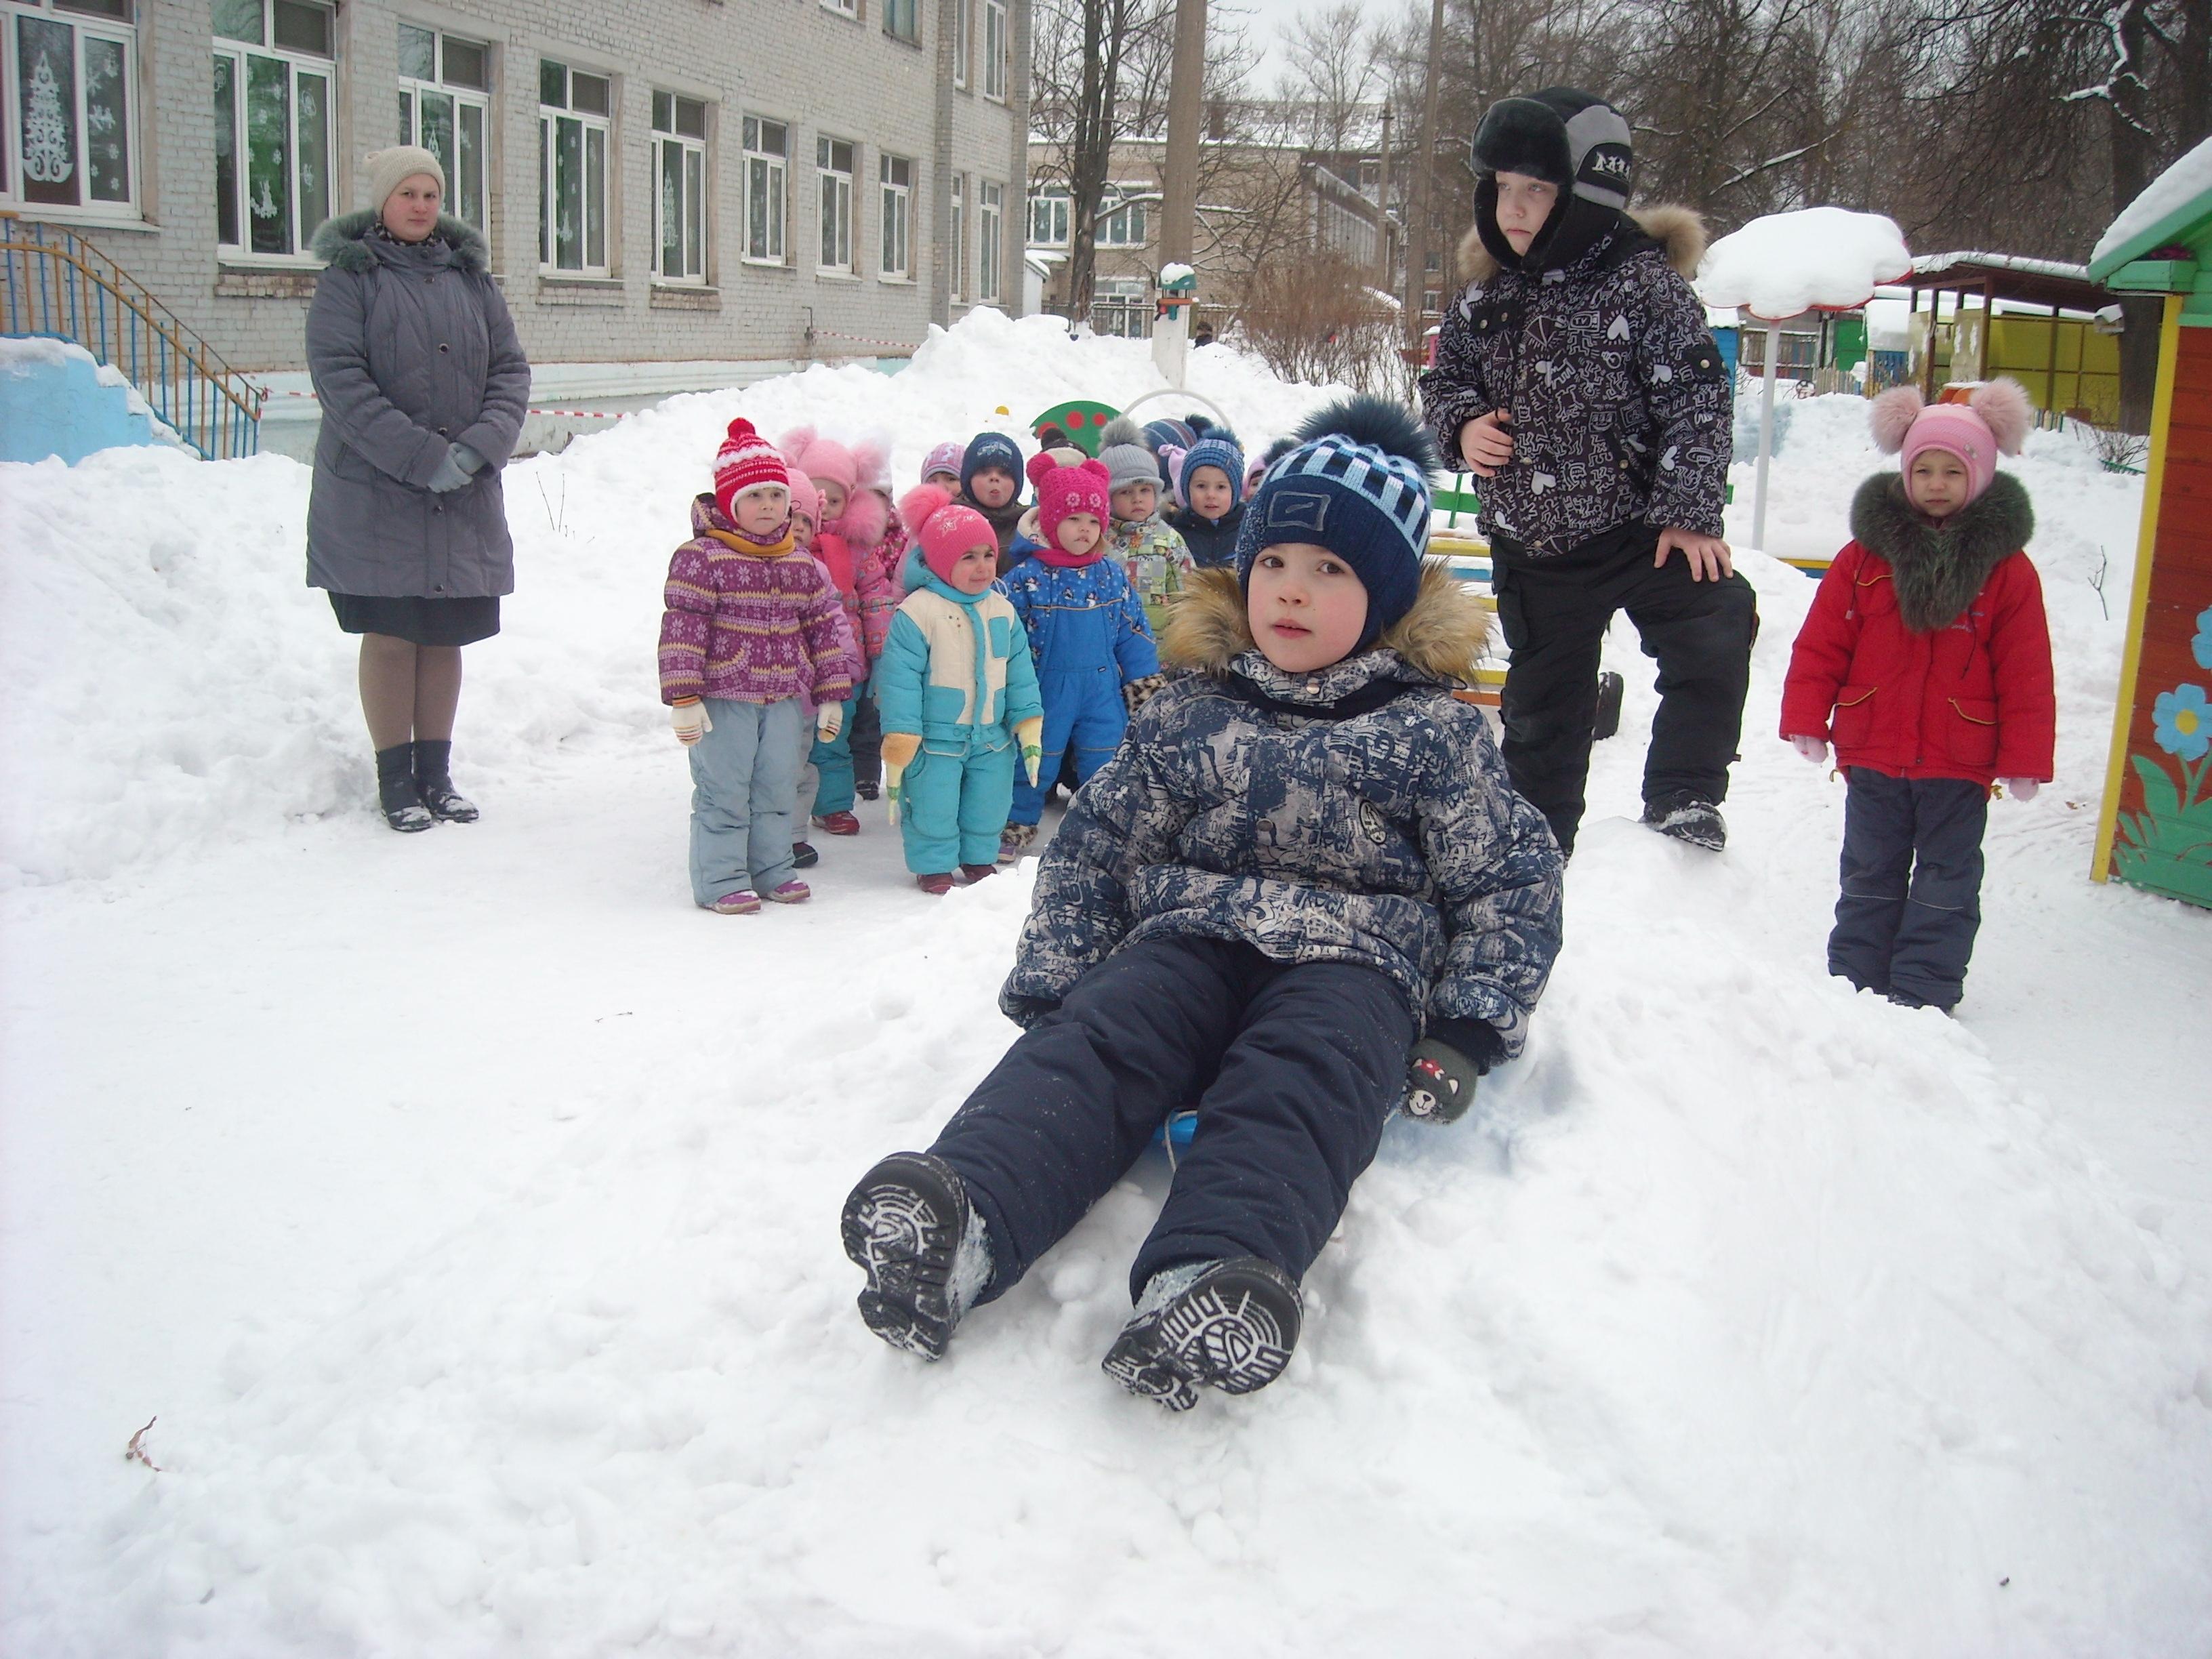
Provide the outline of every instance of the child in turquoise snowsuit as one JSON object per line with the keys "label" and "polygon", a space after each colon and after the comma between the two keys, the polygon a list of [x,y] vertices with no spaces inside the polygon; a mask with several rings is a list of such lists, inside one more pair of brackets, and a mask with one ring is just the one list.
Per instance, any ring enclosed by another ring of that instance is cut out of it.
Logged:
{"label": "child in turquoise snowsuit", "polygon": [[1043,714],[1030,646],[1012,605],[994,588],[999,549],[988,520],[935,486],[922,485],[904,497],[900,510],[919,546],[904,568],[908,595],[896,612],[873,683],[882,720],[885,775],[892,819],[902,827],[906,861],[923,890],[941,895],[953,885],[956,868],[970,883],[995,872],[1000,832],[1012,803],[1018,753],[1035,783]]}

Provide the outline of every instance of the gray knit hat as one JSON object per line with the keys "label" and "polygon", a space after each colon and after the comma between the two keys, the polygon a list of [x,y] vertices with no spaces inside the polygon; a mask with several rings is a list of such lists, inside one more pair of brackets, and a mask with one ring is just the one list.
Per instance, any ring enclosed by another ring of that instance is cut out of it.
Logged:
{"label": "gray knit hat", "polygon": [[385,203],[405,179],[418,174],[428,174],[437,180],[442,198],[447,187],[444,167],[434,152],[419,146],[400,145],[372,153],[364,159],[364,170],[370,210],[380,216]]}
{"label": "gray knit hat", "polygon": [[1117,416],[1104,429],[1097,458],[1106,466],[1109,478],[1109,489],[1119,489],[1127,484],[1149,483],[1158,487],[1162,480],[1158,458],[1145,440],[1144,433],[1129,416]]}

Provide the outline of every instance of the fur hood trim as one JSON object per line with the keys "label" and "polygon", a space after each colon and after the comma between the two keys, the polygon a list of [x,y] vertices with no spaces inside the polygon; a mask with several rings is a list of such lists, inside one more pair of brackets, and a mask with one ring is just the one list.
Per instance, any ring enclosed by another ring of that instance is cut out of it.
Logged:
{"label": "fur hood trim", "polygon": [[[1629,210],[1626,216],[1657,244],[1671,265],[1686,279],[1693,279],[1709,244],[1704,218],[1695,209],[1678,204],[1659,204]],[[1486,283],[1499,271],[1498,262],[1482,243],[1478,228],[1470,225],[1459,243],[1457,256],[1460,273],[1464,283]]]}
{"label": "fur hood trim", "polygon": [[825,521],[822,528],[843,536],[851,544],[873,549],[883,543],[890,525],[890,505],[875,488],[865,486],[848,494],[842,515],[836,520]]}
{"label": "fur hood trim", "polygon": [[[361,210],[327,220],[311,238],[311,252],[325,265],[363,274],[380,261],[372,234],[377,222],[374,210]],[[489,273],[489,249],[482,235],[462,221],[441,212],[433,234],[447,244],[447,264],[476,274]]]}
{"label": "fur hood trim", "polygon": [[2034,520],[2027,493],[2014,476],[1999,471],[1987,490],[1940,526],[1929,524],[1909,504],[1899,474],[1887,471],[1869,477],[1856,492],[1850,519],[1851,533],[1861,544],[1888,562],[1893,572],[1900,618],[1910,631],[1926,634],[1947,627],[1966,611],[1999,564],[2025,546],[2033,535]]}
{"label": "fur hood trim", "polygon": [[[1405,616],[1382,633],[1370,649],[1392,650],[1408,665],[1431,679],[1469,684],[1491,629],[1488,611],[1439,559],[1425,559],[1418,597]],[[1160,643],[1163,662],[1224,676],[1241,653],[1258,649],[1249,628],[1245,594],[1235,569],[1218,567],[1186,575],[1183,596],[1170,609]]]}

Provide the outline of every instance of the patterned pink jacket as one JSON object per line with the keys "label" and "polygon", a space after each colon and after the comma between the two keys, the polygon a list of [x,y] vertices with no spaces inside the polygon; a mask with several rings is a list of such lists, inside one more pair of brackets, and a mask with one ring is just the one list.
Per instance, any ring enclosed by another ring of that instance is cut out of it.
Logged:
{"label": "patterned pink jacket", "polygon": [[693,503],[694,538],[678,548],[670,563],[659,647],[659,672],[664,704],[698,696],[763,704],[807,695],[817,702],[848,701],[853,695],[854,665],[846,646],[840,599],[821,565],[811,556],[795,553],[787,532],[780,544],[756,549],[720,513],[711,494],[701,494]]}

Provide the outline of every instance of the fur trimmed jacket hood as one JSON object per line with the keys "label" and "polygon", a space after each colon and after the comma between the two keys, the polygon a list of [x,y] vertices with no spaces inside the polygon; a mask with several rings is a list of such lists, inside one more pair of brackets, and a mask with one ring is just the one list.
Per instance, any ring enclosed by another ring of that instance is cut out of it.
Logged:
{"label": "fur trimmed jacket hood", "polygon": [[1998,471],[1988,489],[1941,525],[1930,523],[1910,504],[1900,474],[1887,471],[1867,478],[1856,493],[1849,522],[1854,539],[1887,562],[1894,581],[1899,617],[1907,630],[1926,634],[1946,626],[1965,611],[1999,564],[2033,539],[2035,520],[2027,491],[2014,476]]}
{"label": "fur trimmed jacket hood", "polygon": [[378,216],[373,210],[362,210],[331,218],[317,229],[311,239],[310,252],[325,265],[357,273],[365,272],[379,263],[390,263],[392,254],[443,243],[445,264],[476,274],[489,274],[489,247],[480,233],[451,215],[439,214],[432,236],[422,244],[398,243],[375,235]]}
{"label": "fur trimmed jacket hood", "polygon": [[[1628,210],[1624,216],[1662,250],[1668,264],[1686,280],[1693,280],[1709,245],[1704,216],[1686,205],[1662,204]],[[1486,283],[1500,271],[1499,262],[1483,244],[1478,226],[1471,225],[1463,234],[1457,248],[1457,264],[1462,283]]]}
{"label": "fur trimmed jacket hood", "polygon": [[1358,963],[1388,976],[1421,1024],[1436,1019],[1482,1021],[1496,1033],[1503,1057],[1519,1053],[1560,940],[1560,855],[1544,819],[1512,789],[1483,713],[1451,695],[1453,683],[1471,669],[1486,624],[1480,605],[1432,564],[1414,605],[1376,647],[1308,675],[1282,672],[1254,647],[1234,574],[1203,571],[1176,608],[1167,631],[1170,656],[1188,668],[1140,707],[1115,757],[1083,787],[1045,855],[1001,1008],[1026,1025],[1060,1002],[1084,973],[1123,944],[1158,936],[1243,941],[1276,961]]}

